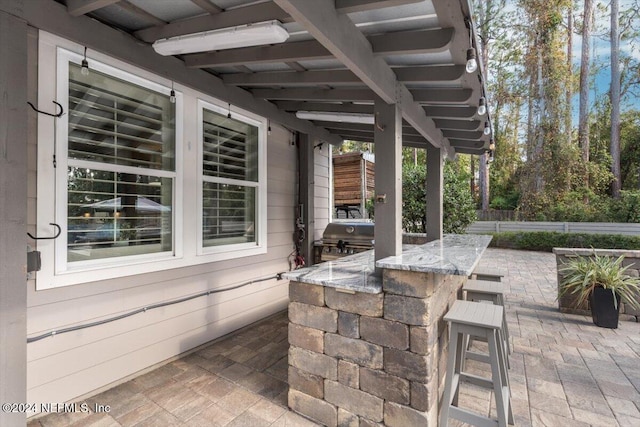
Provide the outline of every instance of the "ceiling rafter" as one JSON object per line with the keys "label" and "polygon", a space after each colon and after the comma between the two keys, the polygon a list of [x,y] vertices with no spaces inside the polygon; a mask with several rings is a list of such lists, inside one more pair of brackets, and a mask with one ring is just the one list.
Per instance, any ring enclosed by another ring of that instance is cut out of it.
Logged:
{"label": "ceiling rafter", "polygon": [[[316,59],[330,59],[334,56],[321,42],[314,40],[306,40],[275,45],[240,48],[214,52],[190,54],[183,56],[187,67],[204,68],[242,64],[273,62],[286,62]],[[443,48],[440,39],[436,37],[431,38],[417,37],[415,31],[396,32],[394,45],[372,42],[368,39],[379,39],[379,36],[374,36],[367,39],[373,48],[373,53],[377,55],[401,53],[425,53],[431,51],[439,51]],[[432,31],[450,38],[454,34],[446,29],[432,30]],[[356,29],[361,37],[365,37]]]}
{"label": "ceiling rafter", "polygon": [[274,104],[280,109],[287,111],[307,111],[330,112],[339,112],[363,114],[373,114],[374,108],[372,104],[362,105],[364,104],[341,103],[319,102],[287,101],[274,101]]}
{"label": "ceiling rafter", "polygon": [[195,4],[202,9],[211,14],[216,14],[220,13],[224,11],[225,10],[215,5],[208,0],[190,0],[191,2]]}
{"label": "ceiling rafter", "polygon": [[[225,83],[238,86],[270,86],[332,84],[363,84],[359,78],[350,70],[312,70],[297,72],[290,71],[276,72],[262,72],[250,74],[227,74],[223,76]],[[460,81],[465,71],[464,66],[421,66],[415,67],[392,68],[400,81],[405,82],[428,84],[453,84]]]}
{"label": "ceiling rafter", "polygon": [[435,125],[444,131],[445,130],[455,130],[474,131],[479,129],[483,126],[483,122],[478,120],[466,120],[444,119],[434,119]]}
{"label": "ceiling rafter", "polygon": [[167,24],[164,20],[161,19],[141,8],[133,4],[126,0],[120,0],[117,4],[117,6],[133,14],[155,26],[161,26]]}
{"label": "ceiling rafter", "polygon": [[[339,130],[341,129],[330,130],[332,133],[337,134],[346,139],[367,140],[364,142],[374,142],[374,132],[372,127],[371,131],[347,130]],[[427,144],[430,142],[421,135],[402,134],[402,139],[403,145],[410,142]]]}
{"label": "ceiling rafter", "polygon": [[[370,89],[341,89],[295,88],[287,88],[285,89],[254,89],[251,91],[256,97],[271,100],[296,100],[303,101],[305,100],[322,102],[326,100],[337,101],[374,101],[377,95]],[[415,102],[440,105],[445,104],[460,104],[464,105],[470,98],[473,92],[471,89],[415,89],[411,91]]]}
{"label": "ceiling rafter", "polygon": [[329,100],[336,101],[371,101],[375,99],[375,93],[369,89],[329,89],[307,88],[291,88],[289,89],[255,89],[250,92],[256,97],[269,100],[295,100],[304,101],[302,100],[319,101]]}
{"label": "ceiling rafter", "polygon": [[431,119],[426,116],[423,107],[413,100],[411,93],[402,83],[398,81],[392,69],[383,59],[375,56],[370,43],[355,25],[348,16],[338,13],[330,2],[301,2],[290,0],[274,0],[278,5],[287,12],[339,60],[352,71],[386,103],[398,103],[403,117],[433,145],[437,147],[442,147],[448,154],[449,150],[447,141]]}
{"label": "ceiling rafter", "polygon": [[478,140],[483,139],[484,135],[482,131],[470,131],[452,130],[443,130],[443,134],[448,138],[452,138],[464,140]]}
{"label": "ceiling rafter", "polygon": [[105,7],[119,2],[121,0],[67,0],[67,10],[70,15],[75,16],[80,16]]}
{"label": "ceiling rafter", "polygon": [[408,4],[418,3],[423,0],[345,0],[336,0],[335,3],[336,9],[342,13],[350,13],[366,11],[390,7],[396,7]]}
{"label": "ceiling rafter", "polygon": [[225,28],[257,22],[273,20],[278,20],[284,23],[292,22],[292,18],[280,8],[272,2],[266,2],[229,10],[213,15],[204,15],[173,22],[162,26],[145,29],[137,31],[133,34],[138,38],[147,42],[153,42],[159,39]]}
{"label": "ceiling rafter", "polygon": [[425,112],[429,117],[438,118],[470,119],[475,117],[477,112],[477,108],[473,107],[452,107],[432,106],[424,107]]}
{"label": "ceiling rafter", "polygon": [[[354,130],[371,132],[373,136],[374,129],[373,124],[354,123],[342,122],[334,122],[318,120],[312,120],[315,125],[331,130]],[[402,135],[422,136],[410,126],[403,126]]]}
{"label": "ceiling rafter", "polygon": [[[234,9],[226,10],[215,15],[194,17],[167,24],[163,26],[140,30],[134,33],[135,36],[147,42],[153,42],[159,39],[225,28],[257,22],[273,20],[278,20],[283,23],[293,22],[292,18],[273,2],[264,2]],[[336,0],[336,9],[342,13],[350,13],[414,3],[422,0]],[[96,1],[110,1],[108,0],[92,0]],[[84,0],[73,0],[80,2]],[[207,0],[197,0],[201,2]]]}

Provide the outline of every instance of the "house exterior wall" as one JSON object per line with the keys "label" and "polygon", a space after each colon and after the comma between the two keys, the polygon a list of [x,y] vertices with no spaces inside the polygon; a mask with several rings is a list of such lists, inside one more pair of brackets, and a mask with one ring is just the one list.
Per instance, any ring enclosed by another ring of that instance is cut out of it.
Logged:
{"label": "house exterior wall", "polygon": [[331,172],[330,168],[331,162],[331,147],[324,143],[319,149],[314,150],[315,172],[315,204],[315,223],[313,237],[313,241],[322,239],[322,235],[326,227],[331,220],[332,206],[331,208],[332,199],[331,195],[332,191],[331,186]]}
{"label": "house exterior wall", "polygon": [[[152,310],[98,326],[47,338],[27,344],[27,402],[66,402],[101,391],[218,337],[286,308],[288,301],[288,281],[271,279],[234,290],[215,294]],[[54,330],[113,317],[147,306],[275,275],[289,269],[288,258],[292,248],[297,194],[297,148],[290,144],[290,132],[273,122],[267,144],[267,253],[235,259],[56,288],[36,292],[37,276],[27,282],[27,335],[31,337]],[[37,145],[49,142],[39,141],[34,135],[29,144],[28,173],[28,230],[36,230]],[[316,155],[316,186],[328,188],[328,156]],[[196,189],[186,184],[198,182],[197,167],[184,167],[185,193]],[[195,151],[184,144],[184,164],[195,164]],[[316,195],[316,203],[328,206],[322,199],[327,190]],[[29,123],[31,135],[36,134],[35,121]],[[328,211],[316,223],[328,222]],[[29,76],[35,88],[36,72]],[[37,43],[32,43],[29,49],[37,49]]]}

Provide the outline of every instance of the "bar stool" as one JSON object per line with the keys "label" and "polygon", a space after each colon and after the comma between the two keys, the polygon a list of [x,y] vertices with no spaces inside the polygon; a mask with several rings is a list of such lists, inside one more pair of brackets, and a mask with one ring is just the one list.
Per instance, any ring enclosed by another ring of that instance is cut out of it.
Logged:
{"label": "bar stool", "polygon": [[490,281],[501,282],[504,275],[494,272],[496,271],[480,267],[477,267],[468,277],[469,279],[484,280]]}
{"label": "bar stool", "polygon": [[[464,300],[478,302],[487,301],[500,306],[504,307],[504,301],[505,285],[499,282],[483,280],[469,280],[462,286]],[[503,330],[505,341],[507,354],[511,354],[510,340],[506,316],[506,311],[503,311]]]}
{"label": "bar stool", "polygon": [[[504,350],[502,343],[503,307],[498,305],[478,303],[469,301],[456,300],[444,318],[449,324],[449,349],[444,392],[439,427],[447,427],[449,416],[472,425],[483,427],[497,426],[501,427],[514,423],[510,395],[510,390]],[[460,386],[460,381],[465,381],[494,390],[498,420],[486,417],[457,406]],[[489,358],[491,369],[491,379],[486,378],[464,372],[461,363],[465,356],[464,341],[469,336],[485,338],[488,342]]]}

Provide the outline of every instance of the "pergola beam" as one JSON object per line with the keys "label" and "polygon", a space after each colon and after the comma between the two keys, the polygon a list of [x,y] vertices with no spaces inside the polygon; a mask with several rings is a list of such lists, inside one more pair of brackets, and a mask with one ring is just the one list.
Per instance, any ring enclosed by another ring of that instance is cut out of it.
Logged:
{"label": "pergola beam", "polygon": [[448,152],[448,143],[431,119],[427,118],[423,109],[419,104],[415,102],[410,92],[402,83],[398,81],[393,71],[383,59],[375,56],[370,43],[348,16],[338,13],[330,2],[304,2],[289,0],[274,0],[277,4],[287,12],[334,55],[339,60],[352,71],[385,102],[398,104],[404,118],[427,139],[435,146],[443,146]]}
{"label": "pergola beam", "polygon": [[472,131],[450,130],[443,130],[443,135],[448,138],[454,138],[464,140],[478,140],[482,139],[484,135],[482,131]]}
{"label": "pergola beam", "polygon": [[296,100],[301,101],[305,100],[314,101],[322,101],[326,100],[337,101],[370,101],[374,99],[375,95],[373,91],[369,89],[327,89],[305,88],[292,88],[290,89],[255,89],[251,91],[255,97],[270,100]]}
{"label": "pergola beam", "polygon": [[466,119],[470,119],[475,117],[477,112],[477,107],[451,107],[433,106],[429,106],[424,108],[424,110],[429,117],[440,118]]}
{"label": "pergola beam", "polygon": [[67,10],[70,15],[74,16],[78,16],[83,15],[110,5],[118,2],[121,0],[67,0]]}
{"label": "pergola beam", "polygon": [[[224,83],[239,86],[275,86],[298,85],[313,85],[362,84],[361,80],[350,70],[312,70],[299,72],[287,71],[261,72],[249,74],[227,74],[223,76]],[[465,71],[464,66],[421,66],[413,67],[392,68],[399,80],[403,82],[429,84],[451,84],[459,82]]]}
{"label": "pergola beam", "polygon": [[292,18],[280,8],[272,2],[266,2],[264,3],[259,3],[244,7],[233,9],[212,15],[205,15],[174,22],[161,26],[136,31],[134,35],[140,39],[147,42],[153,42],[159,39],[225,28],[257,22],[273,20],[278,20],[283,23],[292,22]]}
{"label": "pergola beam", "polygon": [[372,104],[333,103],[325,102],[314,102],[292,101],[273,101],[279,109],[287,111],[307,111],[330,112],[339,112],[365,114],[373,114],[374,108]]}
{"label": "pergola beam", "polygon": [[[315,59],[327,59],[333,57],[332,53],[323,43],[313,40],[308,40],[274,45],[239,48],[222,51],[190,54],[183,56],[188,67],[202,68],[242,64],[274,62],[288,62]],[[387,34],[383,36],[377,35],[366,38],[356,29],[361,38],[365,39],[367,49],[377,55],[402,54],[420,54],[443,50],[443,44],[448,44],[453,36],[453,32],[449,29],[443,29],[424,31],[406,31]],[[216,16],[220,16],[231,11]],[[390,68],[383,62],[387,68]]]}
{"label": "pergola beam", "polygon": [[335,0],[336,9],[343,13],[350,13],[366,11],[390,7],[394,7],[421,2],[423,0],[379,0],[375,1],[369,0]]}
{"label": "pergola beam", "polygon": [[450,130],[454,130],[473,131],[477,130],[481,127],[483,122],[478,120],[466,120],[444,119],[435,119],[434,121],[438,127],[444,131],[448,129]]}
{"label": "pergola beam", "polygon": [[167,24],[166,22],[152,14],[141,8],[131,3],[126,0],[121,0],[118,4],[118,6],[127,11],[150,23],[155,26],[162,26]]}
{"label": "pergola beam", "polygon": [[321,59],[331,59],[332,55],[327,49],[315,40],[310,40],[267,46],[260,46],[240,48],[220,51],[212,53],[200,53],[184,55],[184,60],[187,67],[194,68],[208,68],[218,66],[228,66],[267,63],[280,62],[295,62],[304,60]]}
{"label": "pergola beam", "polygon": [[411,89],[410,91],[412,94],[415,101],[421,104],[457,104],[466,105],[470,100],[473,94],[473,90],[467,89],[440,88],[438,89]]}
{"label": "pergola beam", "polygon": [[202,9],[211,14],[216,14],[221,13],[224,9],[221,8],[215,5],[208,0],[190,0],[190,1],[198,6]]}

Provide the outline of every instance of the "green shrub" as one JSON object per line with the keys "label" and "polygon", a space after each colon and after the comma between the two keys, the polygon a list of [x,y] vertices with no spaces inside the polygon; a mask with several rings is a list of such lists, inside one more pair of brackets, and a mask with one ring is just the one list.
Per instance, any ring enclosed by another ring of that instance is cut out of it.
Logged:
{"label": "green shrub", "polygon": [[490,233],[493,237],[489,247],[551,252],[553,247],[576,248],[622,249],[632,250],[636,250],[640,249],[640,236],[635,236],[604,234],[569,233],[549,232],[501,232],[499,233]]}

